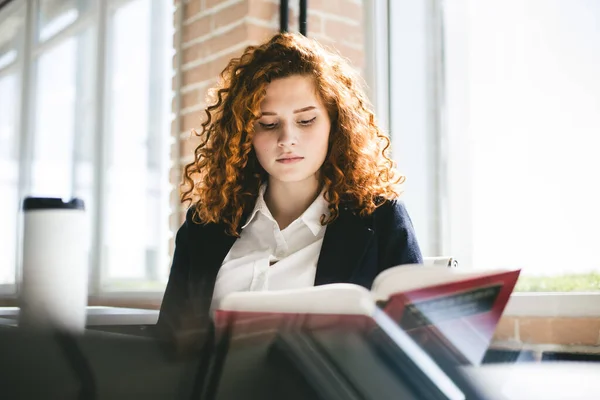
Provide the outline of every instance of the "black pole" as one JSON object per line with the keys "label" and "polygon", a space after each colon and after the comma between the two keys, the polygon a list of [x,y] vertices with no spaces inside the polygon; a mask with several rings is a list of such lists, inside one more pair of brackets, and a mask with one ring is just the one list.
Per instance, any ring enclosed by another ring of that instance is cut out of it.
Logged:
{"label": "black pole", "polygon": [[301,34],[305,36],[307,35],[307,14],[308,0],[300,0],[299,3],[299,29]]}
{"label": "black pole", "polygon": [[286,32],[288,32],[289,28],[288,27],[288,13],[289,7],[288,0],[280,0],[280,31],[281,33]]}

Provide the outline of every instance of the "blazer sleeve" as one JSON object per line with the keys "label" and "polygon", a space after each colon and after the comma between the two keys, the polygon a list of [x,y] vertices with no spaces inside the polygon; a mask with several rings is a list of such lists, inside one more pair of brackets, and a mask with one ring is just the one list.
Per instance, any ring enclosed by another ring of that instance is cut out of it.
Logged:
{"label": "blazer sleeve", "polygon": [[382,206],[383,212],[379,213],[376,223],[379,227],[380,234],[379,239],[380,246],[379,251],[379,260],[378,273],[388,268],[399,265],[410,264],[422,264],[423,258],[410,217],[403,202],[397,200],[393,200]]}
{"label": "blazer sleeve", "polygon": [[169,277],[163,298],[156,327],[156,332],[160,339],[165,340],[173,344],[177,353],[183,353],[201,349],[205,344],[207,337],[211,335],[212,327],[210,320],[203,318],[194,311],[193,303],[190,291],[190,270],[191,266],[190,247],[190,233],[192,221],[192,211],[188,210],[186,220],[179,229],[176,235],[175,248]]}
{"label": "blazer sleeve", "polygon": [[157,326],[160,332],[164,334],[171,333],[174,329],[180,325],[180,314],[186,307],[189,299],[188,282],[190,263],[188,236],[188,224],[187,219],[179,229],[176,235],[175,246],[168,282],[166,287],[161,305]]}

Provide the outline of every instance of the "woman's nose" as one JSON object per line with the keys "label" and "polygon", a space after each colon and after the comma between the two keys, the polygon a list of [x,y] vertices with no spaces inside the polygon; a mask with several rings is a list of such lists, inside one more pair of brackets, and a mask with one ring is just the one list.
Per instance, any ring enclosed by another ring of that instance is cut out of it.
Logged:
{"label": "woman's nose", "polygon": [[278,147],[295,146],[297,143],[297,135],[296,128],[291,123],[287,123],[282,125],[279,136],[278,141]]}

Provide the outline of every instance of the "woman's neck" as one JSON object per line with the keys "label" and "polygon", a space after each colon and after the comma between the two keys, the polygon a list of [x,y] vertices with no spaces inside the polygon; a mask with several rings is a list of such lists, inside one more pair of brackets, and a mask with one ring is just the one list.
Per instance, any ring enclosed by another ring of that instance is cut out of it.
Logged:
{"label": "woman's neck", "polygon": [[276,181],[270,179],[264,196],[265,202],[271,214],[278,224],[281,231],[303,214],[314,201],[320,193],[319,183],[317,179],[308,179],[304,181],[291,183]]}

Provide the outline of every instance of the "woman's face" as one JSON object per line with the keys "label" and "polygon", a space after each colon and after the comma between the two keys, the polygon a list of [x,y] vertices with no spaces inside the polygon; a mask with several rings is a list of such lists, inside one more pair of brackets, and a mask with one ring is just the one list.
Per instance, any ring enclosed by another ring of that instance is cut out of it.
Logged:
{"label": "woman's face", "polygon": [[276,180],[283,183],[299,182],[318,178],[318,174],[327,154],[329,137],[331,125],[327,110],[318,95],[313,78],[308,76],[296,75],[272,81],[267,87],[265,97],[261,104],[261,116],[255,123],[255,132],[253,140],[253,146],[260,164],[269,175],[269,181]]}

